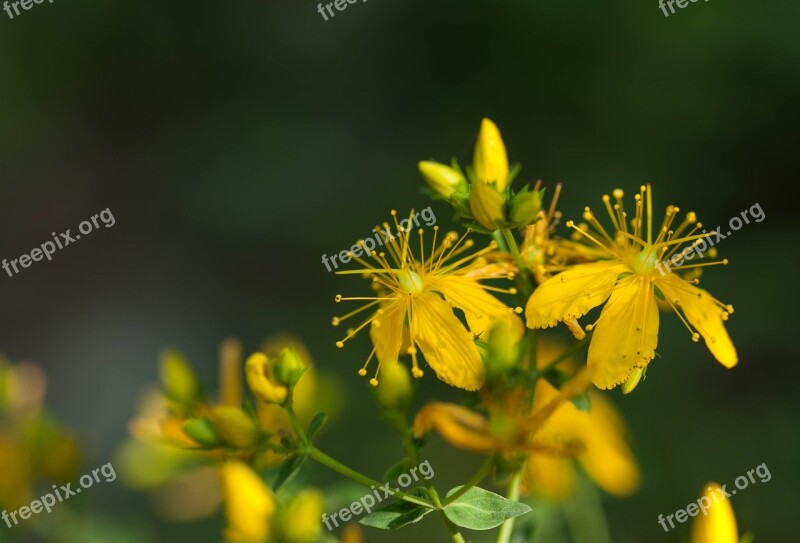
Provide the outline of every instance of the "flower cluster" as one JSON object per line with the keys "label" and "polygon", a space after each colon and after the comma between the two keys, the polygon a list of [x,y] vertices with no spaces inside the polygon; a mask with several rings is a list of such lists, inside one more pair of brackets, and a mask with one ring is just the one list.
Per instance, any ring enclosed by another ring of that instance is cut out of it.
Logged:
{"label": "flower cluster", "polygon": [[[492,121],[483,119],[470,166],[422,160],[418,166],[433,199],[449,204],[466,231],[413,230],[411,217],[401,220],[395,213],[375,230],[379,245],[358,241],[346,255],[357,264],[335,273],[362,276],[369,284],[369,292],[335,296],[335,304],[358,303],[332,318],[332,326],[349,325],[335,345],[341,349],[367,331],[372,347],[357,372],[370,383],[379,412],[400,438],[402,459],[382,479],[372,478],[329,456],[317,446],[318,435],[334,406],[301,341],[275,339],[245,359],[240,343],[226,340],[220,354],[220,392],[214,400],[205,393],[190,365],[176,352],[166,352],[161,361],[161,390],[149,392],[130,426],[132,438],[119,453],[128,483],[157,493],[164,515],[186,519],[212,514],[222,501],[227,523],[224,538],[230,543],[312,543],[333,537],[320,532],[322,511],[344,505],[336,493],[307,486],[305,464],[312,460],[376,492],[382,481],[414,468],[434,433],[453,447],[484,456],[484,463],[465,483],[442,493],[427,479],[424,486],[392,492],[393,500],[359,519],[362,526],[398,530],[438,511],[454,542],[464,542],[461,529],[486,530],[498,528],[497,542],[528,540],[530,504],[550,502],[552,511],[569,502],[597,504],[595,487],[617,497],[634,493],[642,476],[623,420],[606,391],[620,385],[626,395],[642,382],[658,351],[660,311],[676,313],[695,343],[702,339],[711,355],[728,369],[739,360],[724,325],[734,310],[698,286],[703,268],[728,261],[690,263],[664,276],[656,264],[702,239],[696,214],[667,206],[661,224],[654,223],[652,187],[641,185],[627,208],[622,189],[602,197],[605,221],[586,206],[580,221],[564,221],[557,207],[563,187],[556,185],[550,195],[540,180],[517,189],[512,186],[521,168],[510,165],[500,131]],[[693,543],[733,542],[737,536],[732,514],[721,509],[694,526]],[[416,398],[418,380],[428,372],[465,395],[459,403],[436,397]],[[174,485],[195,490],[193,506],[174,507]],[[338,532],[339,542],[359,543],[362,529],[351,521]],[[543,330],[561,325],[575,341],[568,345],[557,334]],[[505,482],[505,497],[483,487]]]}

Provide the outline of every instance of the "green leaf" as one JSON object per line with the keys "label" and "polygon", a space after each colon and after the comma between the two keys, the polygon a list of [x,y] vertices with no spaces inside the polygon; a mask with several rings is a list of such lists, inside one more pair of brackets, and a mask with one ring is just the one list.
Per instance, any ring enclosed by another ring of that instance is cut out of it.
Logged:
{"label": "green leaf", "polygon": [[219,443],[213,424],[207,419],[190,419],[184,423],[184,432],[195,441],[201,445],[207,447],[213,447]]}
{"label": "green leaf", "polygon": [[327,422],[328,416],[324,413],[321,412],[316,414],[309,425],[307,432],[308,439],[312,439],[323,426]]}
{"label": "green leaf", "polygon": [[[401,528],[409,524],[416,523],[426,515],[435,509],[401,500],[392,503],[382,509],[371,512],[360,520],[360,524],[371,527],[387,530],[392,530]],[[430,499],[427,491],[423,488],[415,488],[410,493],[421,498]]]}
{"label": "green leaf", "polygon": [[[530,512],[531,508],[527,505],[516,501],[510,500],[492,492],[477,487],[473,487],[467,491],[455,501],[444,507],[444,512],[448,519],[458,526],[475,530],[487,530],[497,527],[504,521]],[[458,491],[461,487],[452,488],[448,493],[448,497]]]}
{"label": "green leaf", "polygon": [[297,455],[290,458],[280,467],[272,484],[272,488],[275,492],[296,473],[307,458],[307,455],[303,454],[304,455]]}
{"label": "green leaf", "polygon": [[579,410],[586,412],[591,412],[591,405],[589,396],[585,393],[570,400]]}

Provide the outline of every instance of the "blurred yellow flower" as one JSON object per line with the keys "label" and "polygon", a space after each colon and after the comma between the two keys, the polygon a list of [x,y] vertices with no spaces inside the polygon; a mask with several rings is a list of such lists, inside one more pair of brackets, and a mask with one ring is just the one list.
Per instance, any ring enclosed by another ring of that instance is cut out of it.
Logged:
{"label": "blurred yellow flower", "polygon": [[[676,273],[663,274],[657,269],[661,260],[679,250],[683,244],[701,239],[703,235],[693,234],[700,226],[692,212],[675,230],[672,225],[679,210],[673,206],[668,207],[664,221],[654,241],[652,229],[652,194],[649,186],[642,186],[635,198],[635,216],[629,230],[627,214],[623,206],[621,189],[613,191],[617,202],[612,209],[608,195],[602,197],[614,227],[613,236],[609,235],[587,206],[584,217],[594,230],[581,228],[570,221],[566,224],[600,248],[606,259],[595,263],[576,265],[547,280],[534,291],[526,306],[527,325],[531,328],[553,327],[560,321],[580,318],[593,308],[607,302],[598,320],[586,330],[596,328],[588,352],[587,366],[593,370],[594,384],[603,389],[612,388],[626,381],[636,368],[645,368],[655,356],[659,328],[658,297],[666,300],[689,330],[694,341],[702,337],[714,357],[727,368],[733,367],[738,361],[735,349],[723,325],[734,308],[718,301],[706,291],[695,286],[698,280],[688,281]],[[709,265],[702,263],[682,266],[681,271]],[[688,234],[682,235],[693,224]]]}
{"label": "blurred yellow flower", "polygon": [[270,360],[264,353],[254,353],[247,359],[246,366],[246,374],[248,385],[254,395],[266,402],[280,404],[286,400],[288,393],[288,388],[276,379],[275,360]]}
{"label": "blurred yellow flower", "polygon": [[[418,348],[440,379],[452,386],[468,390],[477,390],[484,382],[484,370],[479,353],[473,341],[473,336],[483,336],[497,319],[513,320],[518,338],[522,332],[521,324],[513,310],[488,293],[488,291],[515,293],[515,288],[503,289],[482,285],[479,280],[508,276],[498,272],[496,267],[487,266],[483,255],[495,250],[495,244],[466,256],[464,252],[473,246],[472,240],[458,239],[455,233],[448,233],[437,247],[436,242],[438,227],[434,227],[433,241],[429,253],[424,250],[423,230],[419,231],[419,259],[410,250],[410,226],[405,230],[392,212],[397,232],[404,232],[399,241],[390,236],[383,236],[388,253],[369,251],[361,244],[374,263],[351,253],[351,257],[363,265],[361,269],[336,273],[363,274],[376,286],[377,296],[348,298],[337,295],[335,300],[368,300],[366,304],[354,311],[333,319],[334,326],[366,309],[378,306],[377,310],[336,344],[340,347],[369,324],[374,350],[359,374],[364,375],[373,355],[378,355],[378,369],[369,383],[377,386],[381,363],[396,363],[401,353],[412,355],[412,376],[421,377],[423,373],[418,364]],[[467,323],[466,328],[453,312],[454,307],[463,310]]]}
{"label": "blurred yellow flower", "polygon": [[269,489],[254,471],[245,464],[238,461],[229,461],[220,468],[222,489],[227,525],[225,536],[232,543],[264,543],[268,541],[271,532],[270,523],[276,509],[275,499]]}
{"label": "blurred yellow flower", "polygon": [[574,435],[566,435],[558,442],[552,438],[553,434],[540,432],[546,421],[552,417],[565,402],[584,392],[589,385],[589,375],[586,371],[577,373],[562,389],[533,408],[528,407],[526,398],[517,391],[508,395],[497,403],[487,404],[488,416],[460,405],[441,402],[429,402],[415,416],[413,427],[414,434],[418,439],[434,429],[449,443],[459,448],[480,453],[500,452],[507,453],[540,451],[549,454],[568,456],[574,455],[583,449],[583,444]]}
{"label": "blurred yellow flower", "polygon": [[736,519],[728,498],[717,483],[708,483],[701,499],[705,498],[711,504],[706,514],[698,514],[692,524],[691,543],[738,543],[739,541]]}
{"label": "blurred yellow flower", "polygon": [[283,541],[287,543],[313,543],[320,531],[322,524],[322,516],[324,512],[324,499],[322,494],[315,490],[304,490],[293,499],[286,510],[281,521]]}
{"label": "blurred yellow flower", "polygon": [[[544,424],[537,437],[542,444],[553,444],[552,450],[557,450],[563,443],[580,442],[584,447],[575,457],[589,476],[602,488],[609,493],[620,496],[629,495],[638,487],[640,476],[636,461],[626,441],[624,423],[613,405],[600,394],[589,392],[590,412],[581,411],[570,402],[562,403]],[[530,491],[550,499],[561,499],[567,497],[573,489],[573,466],[571,460],[553,455],[546,449],[531,452],[528,458],[525,483]],[[536,407],[546,404],[558,396],[558,392],[547,380],[541,379],[537,383],[534,403]]]}
{"label": "blurred yellow flower", "polygon": [[12,364],[0,354],[0,475],[0,508],[14,510],[30,501],[35,484],[39,481],[66,483],[76,475],[80,464],[81,457],[78,445],[74,437],[58,424],[43,408],[44,399],[47,388],[47,380],[43,371],[33,362],[23,362]]}

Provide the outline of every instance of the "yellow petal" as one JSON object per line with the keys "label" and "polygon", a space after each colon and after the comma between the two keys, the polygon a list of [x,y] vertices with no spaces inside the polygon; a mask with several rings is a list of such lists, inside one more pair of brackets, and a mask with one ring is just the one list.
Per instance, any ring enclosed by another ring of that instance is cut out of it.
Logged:
{"label": "yellow petal", "polygon": [[248,385],[254,395],[267,402],[274,403],[282,403],[286,398],[289,390],[281,384],[276,382],[272,374],[272,366],[274,366],[274,361],[270,361],[264,353],[254,353],[246,360],[246,377]]}
{"label": "yellow petal", "polygon": [[560,320],[579,318],[595,307],[601,304],[611,295],[618,275],[628,270],[627,266],[611,261],[604,261],[588,264],[577,265],[547,280],[537,288],[527,302],[526,309],[527,327],[532,328],[543,328],[555,326]]}
{"label": "yellow petal", "polygon": [[440,278],[431,283],[430,288],[441,292],[450,304],[464,311],[471,332],[482,338],[491,328],[494,322],[500,319],[507,320],[511,326],[512,335],[519,342],[524,332],[522,323],[512,310],[493,296],[486,292],[476,280],[456,275],[448,275]]}
{"label": "yellow petal", "polygon": [[455,446],[467,450],[481,453],[496,450],[497,444],[490,431],[488,420],[481,415],[464,407],[454,404],[439,402],[434,402],[426,405],[418,412],[414,420],[414,435],[418,438],[435,429],[446,441]]}
{"label": "yellow petal", "polygon": [[405,304],[405,295],[401,300],[394,300],[381,306],[382,313],[372,323],[370,329],[370,337],[375,348],[379,362],[396,362],[399,356],[403,338],[403,331],[406,313]]}
{"label": "yellow petal", "polygon": [[484,382],[484,370],[480,355],[470,335],[461,322],[453,313],[449,305],[436,294],[432,292],[426,292],[414,298],[412,302],[411,329],[411,336],[419,346],[426,360],[441,380],[453,386],[467,390],[477,390]]}
{"label": "yellow petal", "polygon": [[562,500],[571,494],[574,484],[574,471],[570,459],[560,458],[538,453],[531,453],[528,458],[524,475],[524,481],[527,491],[551,500]]}
{"label": "yellow petal", "polygon": [[673,274],[668,274],[656,284],[666,297],[683,312],[686,318],[704,340],[707,347],[718,361],[727,368],[731,368],[737,364],[738,358],[735,348],[724,326],[722,317],[724,311],[714,300],[708,292],[693,285]]}
{"label": "yellow petal", "polygon": [[240,406],[242,401],[242,345],[236,338],[229,338],[222,342],[220,349],[220,362],[219,366],[220,384],[220,403],[231,406]]}
{"label": "yellow petal", "polygon": [[619,281],[603,310],[594,331],[587,357],[587,366],[593,371],[593,382],[598,388],[605,389],[613,388],[626,380],[633,368],[646,366],[654,357],[658,339],[659,317],[652,283],[645,277],[633,275]]}
{"label": "yellow petal", "polygon": [[287,509],[282,520],[283,531],[282,532],[284,540],[288,543],[311,543],[316,540],[321,528],[321,519],[324,512],[324,497],[318,490],[304,490],[295,497]]}
{"label": "yellow petal", "polygon": [[729,500],[720,489],[719,484],[711,482],[707,485],[703,495],[697,504],[709,504],[706,508],[707,514],[703,514],[702,509],[696,516],[692,525],[692,543],[738,543],[739,539],[735,516]]}
{"label": "yellow petal", "polygon": [[221,467],[222,490],[225,502],[225,510],[228,523],[225,535],[232,543],[265,543],[270,535],[269,522],[276,509],[275,501],[271,492],[257,474],[245,464],[239,461],[229,461]]}
{"label": "yellow petal", "polygon": [[509,170],[506,149],[499,130],[491,120],[483,118],[473,157],[473,168],[478,181],[486,183],[495,182],[498,191],[503,191],[506,186]]}
{"label": "yellow petal", "polygon": [[577,458],[589,476],[602,488],[609,493],[620,496],[630,495],[638,487],[640,479],[639,469],[634,456],[626,442],[623,423],[614,406],[600,394],[590,394],[591,410],[587,415],[587,422],[582,432],[582,437],[586,446],[586,452]]}

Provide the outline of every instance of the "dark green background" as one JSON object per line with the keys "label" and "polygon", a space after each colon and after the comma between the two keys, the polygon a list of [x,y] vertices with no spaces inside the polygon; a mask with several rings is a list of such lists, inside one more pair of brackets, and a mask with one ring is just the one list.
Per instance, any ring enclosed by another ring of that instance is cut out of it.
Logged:
{"label": "dark green background", "polygon": [[[760,543],[795,540],[798,498],[797,306],[796,197],[800,64],[796,2],[697,2],[666,19],[655,2],[414,1],[357,3],[326,23],[311,2],[85,2],[54,0],[10,20],[0,11],[0,256],[12,259],[109,206],[118,221],[12,278],[1,275],[0,348],[13,359],[37,359],[50,373],[49,405],[88,441],[89,467],[111,460],[141,388],[155,380],[157,352],[169,344],[183,350],[213,383],[218,342],[237,334],[252,351],[272,331],[290,330],[305,337],[319,365],[338,374],[346,390],[347,420],[331,425],[321,444],[353,465],[376,475],[397,459],[396,441],[381,425],[364,381],[354,373],[370,350],[366,336],[337,351],[338,330],[328,326],[336,292],[364,292],[366,285],[327,273],[319,255],[341,251],[394,208],[425,207],[415,163],[424,158],[469,160],[480,118],[488,115],[500,125],[512,160],[523,163],[522,179],[565,183],[561,208],[569,219],[617,185],[630,190],[652,181],[658,210],[673,202],[714,227],[758,201],[768,218],[745,227],[719,246],[732,265],[707,272],[704,284],[737,310],[728,325],[742,361],[734,371],[724,371],[703,347],[692,343],[675,316],[663,315],[658,358],[643,385],[629,398],[613,393],[627,419],[645,477],[635,497],[605,500],[614,542],[679,541],[688,534],[687,525],[665,535],[655,520],[695,500],[707,480],[727,482],[766,461],[774,478],[733,498],[740,529],[754,531]],[[86,505],[98,514],[149,525],[160,541],[216,541],[217,523],[189,528],[155,522],[143,498],[115,483],[93,491]],[[461,482],[477,461],[433,439],[430,457],[440,489]],[[432,516],[398,537],[369,532],[366,541],[442,541],[442,523]],[[447,388],[428,377],[424,393],[453,397]],[[438,224],[449,224],[448,209],[437,206]],[[317,469],[315,478],[340,480]]]}

